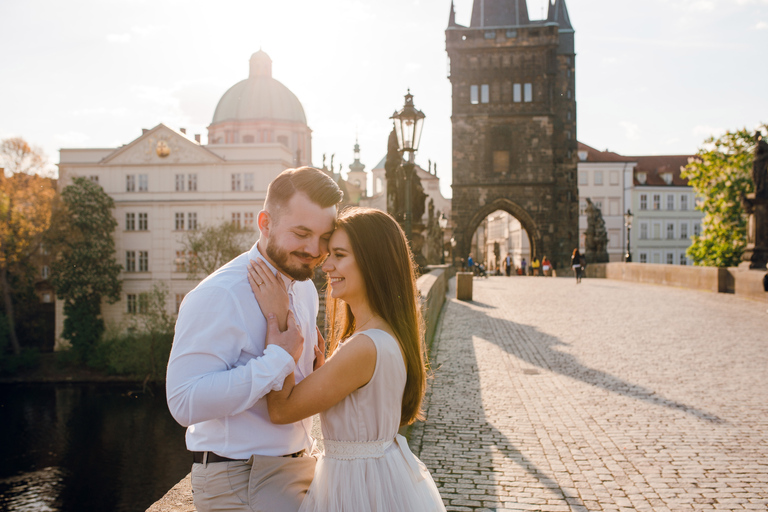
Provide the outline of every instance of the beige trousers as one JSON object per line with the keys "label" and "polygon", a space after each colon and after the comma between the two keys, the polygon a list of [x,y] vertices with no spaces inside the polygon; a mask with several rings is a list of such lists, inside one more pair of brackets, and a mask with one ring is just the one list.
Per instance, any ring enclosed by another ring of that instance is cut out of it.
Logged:
{"label": "beige trousers", "polygon": [[297,511],[302,502],[313,477],[316,461],[315,457],[307,456],[294,458],[288,457],[275,457],[254,455],[247,461],[237,461],[202,464],[193,464],[191,475],[194,502],[197,512],[221,512],[225,511],[250,512],[292,512]]}

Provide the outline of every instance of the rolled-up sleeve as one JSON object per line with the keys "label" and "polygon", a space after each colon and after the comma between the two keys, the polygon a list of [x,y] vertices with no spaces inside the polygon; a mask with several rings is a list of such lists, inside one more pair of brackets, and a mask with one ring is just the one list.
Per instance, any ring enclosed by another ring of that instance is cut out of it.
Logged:
{"label": "rolled-up sleeve", "polygon": [[256,402],[273,389],[281,389],[284,380],[295,368],[294,359],[283,349],[273,345],[267,347],[261,356],[252,358],[240,366],[236,366],[241,354],[251,343],[241,309],[234,296],[225,288],[211,286],[196,290],[187,296],[180,310],[172,349],[168,366],[166,386],[168,406],[173,417],[183,426],[239,414],[254,406]]}

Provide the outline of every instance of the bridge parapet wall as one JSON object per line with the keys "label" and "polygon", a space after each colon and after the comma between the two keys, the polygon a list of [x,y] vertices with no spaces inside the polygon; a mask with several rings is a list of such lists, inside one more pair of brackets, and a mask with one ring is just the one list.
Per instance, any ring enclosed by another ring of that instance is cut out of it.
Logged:
{"label": "bridge parapet wall", "polygon": [[603,278],[672,286],[723,293],[731,293],[752,299],[768,301],[768,293],[765,289],[765,283],[768,273],[754,270],[749,270],[738,267],[731,267],[727,268],[654,264],[611,262],[613,263],[591,264],[586,267],[586,277],[597,278]]}

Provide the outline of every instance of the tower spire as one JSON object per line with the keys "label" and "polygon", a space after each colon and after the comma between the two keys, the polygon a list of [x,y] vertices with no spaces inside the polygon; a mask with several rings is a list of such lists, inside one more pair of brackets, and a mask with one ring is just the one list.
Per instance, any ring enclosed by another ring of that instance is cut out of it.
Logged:
{"label": "tower spire", "polygon": [[448,27],[454,27],[458,25],[456,25],[455,16],[455,11],[454,4],[453,0],[451,2],[449,18]]}

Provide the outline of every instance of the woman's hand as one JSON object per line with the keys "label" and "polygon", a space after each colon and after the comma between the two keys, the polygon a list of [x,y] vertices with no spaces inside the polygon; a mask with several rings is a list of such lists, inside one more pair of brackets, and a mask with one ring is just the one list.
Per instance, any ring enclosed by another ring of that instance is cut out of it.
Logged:
{"label": "woman's hand", "polygon": [[274,345],[279,346],[285,350],[293,357],[295,362],[298,362],[303,350],[304,339],[296,324],[293,312],[289,311],[287,317],[287,329],[283,332],[279,331],[277,319],[274,314],[270,313],[267,318],[268,325],[265,346]]}
{"label": "woman's hand", "polygon": [[317,343],[314,347],[314,353],[315,357],[313,365],[313,370],[316,370],[322,366],[325,362],[325,357],[326,343],[319,329],[320,328],[316,328],[317,332]]}
{"label": "woman's hand", "polygon": [[250,260],[248,267],[248,280],[254,295],[266,319],[270,314],[274,314],[277,319],[280,331],[285,331],[287,327],[286,319],[289,309],[289,297],[283,281],[280,277],[274,275],[265,262],[261,260]]}

